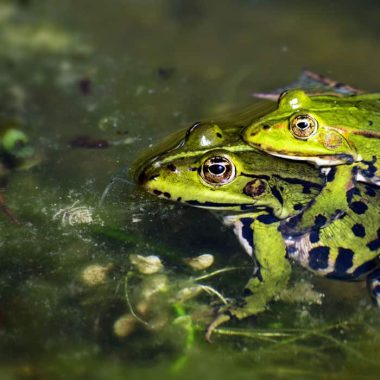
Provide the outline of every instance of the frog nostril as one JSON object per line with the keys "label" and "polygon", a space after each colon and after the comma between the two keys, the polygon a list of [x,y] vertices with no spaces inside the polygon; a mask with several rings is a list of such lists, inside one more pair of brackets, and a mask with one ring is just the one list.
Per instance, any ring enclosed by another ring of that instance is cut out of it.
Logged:
{"label": "frog nostril", "polygon": [[137,179],[138,184],[143,185],[147,180],[148,179],[146,174],[146,170],[144,169],[138,174]]}
{"label": "frog nostril", "polygon": [[269,130],[271,127],[270,126],[265,124],[266,125],[260,126],[262,127],[257,127],[253,129],[250,131],[249,132],[249,136],[252,137],[253,137],[259,134],[261,130]]}
{"label": "frog nostril", "polygon": [[176,166],[173,164],[171,163],[166,166],[168,170],[173,171],[171,172],[176,172],[177,170]]}
{"label": "frog nostril", "polygon": [[136,182],[140,185],[144,186],[149,182],[156,180],[156,178],[160,176],[159,175],[156,170],[152,170],[152,168],[148,166],[144,166],[137,170],[136,177]]}

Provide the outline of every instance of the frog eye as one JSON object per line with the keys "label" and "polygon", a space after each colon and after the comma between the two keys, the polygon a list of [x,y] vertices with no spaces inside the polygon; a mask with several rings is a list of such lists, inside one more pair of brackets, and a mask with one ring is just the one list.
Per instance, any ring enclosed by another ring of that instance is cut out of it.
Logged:
{"label": "frog eye", "polygon": [[292,119],[290,125],[290,129],[293,135],[298,139],[308,139],[308,138],[313,136],[316,132],[318,127],[318,124],[316,120],[312,117],[308,115],[298,115]]}
{"label": "frog eye", "polygon": [[5,133],[2,138],[2,143],[4,150],[8,152],[9,153],[14,153],[22,149],[28,142],[28,140],[25,134],[21,131],[17,129],[12,128],[8,130]]}
{"label": "frog eye", "polygon": [[202,165],[200,174],[203,180],[208,184],[216,186],[224,185],[231,182],[235,178],[236,172],[235,167],[231,161],[225,157],[220,156],[216,156],[207,159]]}

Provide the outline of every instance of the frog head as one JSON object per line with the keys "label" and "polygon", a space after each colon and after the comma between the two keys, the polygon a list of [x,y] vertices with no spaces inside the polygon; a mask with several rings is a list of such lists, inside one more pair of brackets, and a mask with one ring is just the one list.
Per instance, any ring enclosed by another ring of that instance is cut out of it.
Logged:
{"label": "frog head", "polygon": [[[221,128],[216,123],[196,123],[185,133],[181,140],[174,144],[174,148],[167,150],[167,144],[162,148],[158,147],[156,153],[140,164],[136,174],[137,182],[149,192],[159,197],[203,208],[222,210],[268,210],[281,219],[289,214],[289,203],[308,202],[311,191],[307,196],[300,191],[288,191],[288,187],[295,186],[294,177],[300,178],[310,171],[313,178],[318,178],[320,173],[315,173],[313,168],[306,164],[298,164],[264,155],[256,151],[241,139],[241,127]],[[280,174],[291,177],[288,182],[280,180]],[[278,178],[271,175],[278,173]],[[298,196],[299,201],[295,200]]]}
{"label": "frog head", "polygon": [[357,154],[355,149],[349,142],[346,129],[341,127],[347,118],[344,114],[345,108],[339,104],[339,96],[308,96],[303,90],[295,89],[283,92],[279,99],[277,109],[253,123],[244,130],[243,137],[249,144],[276,156],[297,159],[312,162],[320,166],[327,166],[350,162],[356,158]]}
{"label": "frog head", "polygon": [[36,155],[35,149],[31,145],[27,136],[22,130],[15,126],[12,125],[5,128],[2,128],[0,138],[0,156],[3,163],[11,169],[25,169],[32,166],[39,161]]}

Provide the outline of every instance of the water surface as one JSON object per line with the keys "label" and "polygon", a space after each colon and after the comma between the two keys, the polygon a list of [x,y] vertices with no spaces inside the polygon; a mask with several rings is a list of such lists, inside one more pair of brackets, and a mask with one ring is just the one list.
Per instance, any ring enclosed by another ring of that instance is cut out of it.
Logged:
{"label": "water surface", "polygon": [[[119,182],[113,187],[102,207],[97,206],[103,191],[113,176],[128,178],[131,165],[144,150],[170,133],[199,119],[244,107],[252,102],[251,92],[275,89],[292,82],[305,67],[360,88],[375,91],[380,89],[379,2],[374,0],[350,1],[305,1],[255,0],[223,1],[177,0],[44,1],[21,0],[0,2],[0,114],[2,123],[17,122],[30,136],[44,159],[30,170],[11,173],[4,191],[9,205],[22,223],[21,227],[12,225],[4,215],[0,215],[0,379],[110,379],[171,377],[216,379],[241,378],[375,378],[379,370],[379,312],[370,305],[364,284],[339,283],[315,278],[301,269],[294,269],[294,283],[301,279],[325,295],[322,305],[274,303],[267,312],[243,322],[231,324],[215,335],[213,346],[205,342],[202,329],[190,323],[187,316],[217,300],[206,293],[187,303],[183,310],[172,308],[173,294],[194,283],[195,274],[183,264],[182,258],[210,252],[217,259],[213,269],[250,265],[231,232],[221,227],[216,219],[205,211],[168,204],[141,193],[131,184]],[[137,323],[124,338],[117,327],[144,298],[143,290],[152,288],[164,283],[164,289],[149,305],[151,326]],[[159,255],[166,268],[152,286],[152,278],[134,273],[129,258],[132,254]],[[239,273],[225,274],[201,282],[219,289],[226,295],[238,295],[250,271],[242,269]],[[69,215],[76,206],[84,219],[89,211],[94,216],[91,224],[78,224]],[[104,277],[94,283],[86,277],[90,268],[102,268]],[[199,231],[199,220],[203,221],[204,227]]]}

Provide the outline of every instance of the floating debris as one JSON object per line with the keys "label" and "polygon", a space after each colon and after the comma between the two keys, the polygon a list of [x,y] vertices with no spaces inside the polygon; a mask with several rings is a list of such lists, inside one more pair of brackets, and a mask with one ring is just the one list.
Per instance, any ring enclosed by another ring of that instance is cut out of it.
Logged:
{"label": "floating debris", "polygon": [[173,67],[159,67],[157,70],[158,75],[163,79],[166,80],[170,79],[173,75],[174,73],[175,75],[176,69]]}
{"label": "floating debris", "polygon": [[289,303],[299,303],[314,304],[321,305],[324,294],[314,290],[313,285],[308,282],[301,281],[288,288],[282,289],[276,298]]}
{"label": "floating debris", "polygon": [[124,338],[128,336],[135,331],[138,322],[135,317],[131,314],[125,314],[115,321],[113,327],[113,331],[116,336],[122,338]]}
{"label": "floating debris", "polygon": [[200,285],[193,285],[195,286],[191,286],[183,288],[179,291],[177,292],[176,297],[176,301],[182,303],[190,299],[194,298],[204,291],[202,289]]}
{"label": "floating debris", "polygon": [[136,268],[140,273],[145,274],[152,274],[156,273],[162,269],[163,265],[159,257],[154,255],[146,256],[136,255],[138,254],[135,255],[131,255],[130,257],[130,261]]}
{"label": "floating debris", "polygon": [[88,95],[92,93],[92,82],[90,78],[86,76],[79,80],[78,85],[80,90],[83,95]]}
{"label": "floating debris", "polygon": [[101,139],[96,139],[89,136],[78,136],[69,142],[70,147],[75,148],[99,149],[101,149],[108,148],[110,144],[107,140]]}
{"label": "floating debris", "polygon": [[202,255],[192,258],[187,258],[183,260],[190,267],[195,270],[203,270],[211,266],[214,262],[214,256],[210,254],[202,254]]}
{"label": "floating debris", "polygon": [[157,274],[154,276],[147,277],[143,285],[141,288],[141,299],[144,300],[148,300],[150,299],[158,293],[160,293],[168,291],[170,284],[169,285],[169,280],[167,276],[163,274]]}
{"label": "floating debris", "polygon": [[183,288],[176,294],[176,299],[177,301],[182,303],[197,296],[201,293],[204,292],[209,295],[214,296],[216,296],[223,304],[227,304],[228,302],[219,291],[210,286],[199,284],[200,285],[191,286]]}
{"label": "floating debris", "polygon": [[106,278],[107,274],[112,267],[112,264],[104,265],[96,264],[92,264],[87,267],[83,270],[81,278],[84,283],[89,286],[94,286],[102,284],[106,281]]}
{"label": "floating debris", "polygon": [[90,223],[94,222],[93,213],[93,208],[84,206],[76,206],[80,201],[76,201],[70,206],[59,210],[53,215],[53,220],[57,220],[57,219],[61,218],[61,223],[64,225],[90,224]]}

